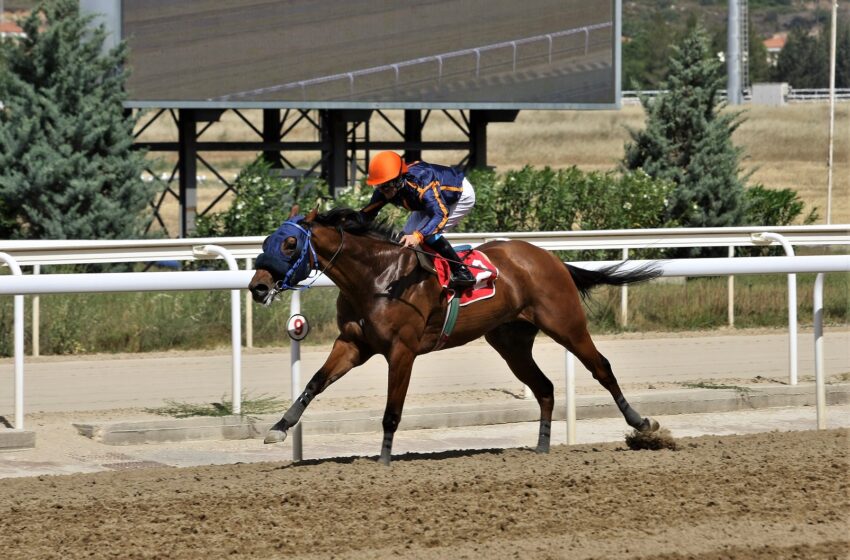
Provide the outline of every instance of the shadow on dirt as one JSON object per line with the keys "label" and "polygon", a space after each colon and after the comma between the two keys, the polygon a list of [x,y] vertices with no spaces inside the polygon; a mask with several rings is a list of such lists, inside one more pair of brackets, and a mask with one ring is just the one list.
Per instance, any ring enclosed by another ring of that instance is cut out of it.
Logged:
{"label": "shadow on dirt", "polygon": [[[393,456],[392,463],[414,461],[435,461],[466,457],[473,457],[487,455],[502,455],[507,451],[526,450],[533,453],[531,448],[499,449],[452,450],[428,453],[409,453]],[[372,461],[377,463],[378,455],[371,456],[354,456],[304,460],[296,463],[291,463],[277,467],[277,470],[319,465],[324,464],[351,464],[357,461]]]}

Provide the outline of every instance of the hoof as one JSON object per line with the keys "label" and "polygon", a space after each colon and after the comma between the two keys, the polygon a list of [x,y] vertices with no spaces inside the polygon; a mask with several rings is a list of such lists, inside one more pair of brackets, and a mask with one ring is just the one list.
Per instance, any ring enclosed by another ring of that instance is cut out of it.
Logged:
{"label": "hoof", "polygon": [[267,434],[264,440],[264,444],[271,444],[284,442],[287,436],[287,432],[278,430],[271,429]]}
{"label": "hoof", "polygon": [[651,433],[656,431],[660,428],[660,424],[656,420],[646,417],[643,421],[641,425],[638,429],[639,432],[646,433]]}
{"label": "hoof", "polygon": [[537,446],[534,450],[535,453],[540,454],[547,454],[551,451],[548,445],[545,446]]}

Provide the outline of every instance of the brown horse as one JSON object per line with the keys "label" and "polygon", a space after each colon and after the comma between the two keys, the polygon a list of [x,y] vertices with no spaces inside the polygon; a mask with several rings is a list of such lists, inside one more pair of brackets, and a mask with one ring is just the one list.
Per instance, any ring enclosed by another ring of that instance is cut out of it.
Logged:
{"label": "brown horse", "polygon": [[[437,278],[420,266],[413,250],[404,250],[392,240],[392,231],[383,224],[365,224],[356,210],[336,209],[322,215],[313,210],[305,219],[291,218],[266,239],[249,287],[255,300],[268,306],[283,289],[292,289],[313,270],[322,270],[338,287],[337,320],[340,333],[325,364],[314,374],[304,391],[267,434],[265,443],[283,442],[289,429],[297,423],[310,402],[333,382],[377,353],[386,357],[389,367],[388,397],[383,420],[384,435],[379,462],[389,465],[394,434],[399,424],[415,357],[435,350],[442,331],[448,304]],[[479,247],[499,270],[496,293],[492,298],[461,308],[456,325],[443,348],[459,346],[483,336],[503,357],[516,377],[533,391],[541,409],[537,452],[548,452],[554,399],[553,385],[532,358],[532,346],[538,331],[542,331],[574,354],[613,397],[628,424],[641,431],[658,430],[658,422],[640,416],[625,400],[607,359],[598,352],[588,332],[581,299],[591,287],[602,284],[619,285],[655,278],[660,273],[653,267],[621,272],[619,264],[595,272],[563,264],[554,254],[522,241],[493,241]]]}

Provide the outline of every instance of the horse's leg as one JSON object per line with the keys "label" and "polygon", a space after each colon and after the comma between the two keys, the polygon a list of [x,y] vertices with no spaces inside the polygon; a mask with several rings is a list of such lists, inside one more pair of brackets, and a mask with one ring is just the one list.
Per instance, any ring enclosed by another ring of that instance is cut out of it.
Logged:
{"label": "horse's leg", "polygon": [[330,355],[323,365],[314,375],[300,396],[293,403],[280,420],[270,429],[265,438],[264,442],[268,444],[283,442],[287,436],[287,430],[296,424],[311,401],[331,384],[353,368],[365,362],[371,355],[352,341],[338,338],[335,342]]}
{"label": "horse's leg", "polygon": [[389,368],[387,402],[382,424],[384,430],[384,434],[379,462],[385,465],[390,465],[393,438],[401,419],[404,403],[408,389],[411,375],[413,362],[416,356],[415,352],[403,343],[398,342],[388,358]]}
{"label": "horse's leg", "polygon": [[541,330],[573,353],[592,374],[599,383],[608,390],[628,424],[639,431],[648,432],[656,431],[659,427],[658,421],[642,416],[629,405],[621,391],[608,360],[596,348],[587,330],[586,318],[577,292],[571,293],[561,293],[559,302],[545,302],[538,304],[534,317],[534,322]]}
{"label": "horse's leg", "polygon": [[538,329],[535,325],[522,321],[518,321],[499,326],[485,335],[485,339],[505,360],[516,377],[531,389],[539,404],[541,412],[538,441],[536,451],[540,453],[548,453],[550,448],[551,426],[552,415],[554,404],[554,388],[551,382],[540,369],[534,360],[532,354],[532,347]]}
{"label": "horse's leg", "polygon": [[623,394],[613,373],[610,363],[597,349],[586,329],[582,327],[578,333],[572,335],[565,340],[556,338],[559,342],[570,350],[592,374],[594,378],[610,393],[626,421],[630,426],[642,432],[652,432],[658,430],[659,426],[657,421],[648,417],[643,417],[629,405]]}

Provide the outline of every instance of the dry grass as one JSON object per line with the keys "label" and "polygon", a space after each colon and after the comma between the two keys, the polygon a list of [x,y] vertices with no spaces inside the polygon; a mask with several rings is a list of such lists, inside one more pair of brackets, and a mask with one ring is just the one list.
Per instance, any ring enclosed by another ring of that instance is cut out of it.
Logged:
{"label": "dry grass", "polygon": [[[494,123],[488,126],[488,162],[501,171],[519,168],[527,164],[560,168],[575,165],[584,170],[607,170],[617,166],[629,137],[626,127],[643,128],[644,116],[642,107],[629,105],[618,111],[521,111],[515,123]],[[734,140],[745,152],[744,171],[751,174],[750,183],[761,183],[770,188],[793,188],[806,202],[819,208],[820,223],[825,223],[826,211],[828,137],[828,103],[790,105],[779,108],[745,106],[745,121],[734,135]],[[850,103],[837,105],[836,116],[832,205],[832,223],[850,223]],[[227,112],[221,122],[207,129],[201,140],[238,140],[257,139],[256,135],[234,112]],[[465,139],[460,130],[440,111],[429,116],[423,135],[425,140]],[[203,153],[204,158],[222,169],[225,179],[232,179],[239,168],[251,160],[254,155],[242,152]],[[161,119],[144,134],[143,140],[176,140],[176,130],[170,119]],[[207,175],[208,181],[199,190],[199,208],[203,209],[219,194],[220,188],[213,175],[199,164],[199,173]],[[399,137],[382,119],[375,117],[370,125],[372,140],[393,140]],[[286,140],[318,140],[318,132],[303,122],[295,128]],[[454,163],[463,159],[463,152],[426,152],[422,158],[430,161]],[[318,153],[283,154],[298,167],[311,167],[319,157]],[[177,203],[172,199],[165,204],[166,219],[170,227],[177,224]],[[259,129],[261,125],[261,111],[244,111],[243,115]],[[404,127],[402,111],[386,111],[386,115],[400,128]],[[153,154],[161,159],[160,169],[173,165],[175,154]],[[226,199],[219,205],[222,209],[230,201]],[[295,121],[291,116],[285,126]]]}

